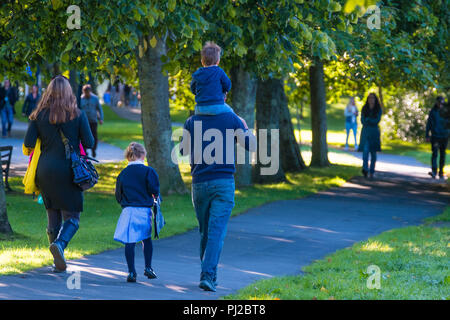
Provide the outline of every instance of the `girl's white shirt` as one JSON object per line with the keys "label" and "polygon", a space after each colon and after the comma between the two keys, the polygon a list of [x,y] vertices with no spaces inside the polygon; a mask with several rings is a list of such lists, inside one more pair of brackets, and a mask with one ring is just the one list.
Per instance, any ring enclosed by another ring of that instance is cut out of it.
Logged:
{"label": "girl's white shirt", "polygon": [[145,165],[145,164],[144,160],[137,160],[133,161],[129,161],[128,163],[128,167],[129,165],[133,165],[140,164]]}

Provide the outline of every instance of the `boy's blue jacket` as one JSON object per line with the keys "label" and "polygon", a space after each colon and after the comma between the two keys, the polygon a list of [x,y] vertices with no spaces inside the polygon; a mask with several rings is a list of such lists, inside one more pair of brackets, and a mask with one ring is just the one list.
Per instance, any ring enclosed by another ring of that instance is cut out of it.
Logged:
{"label": "boy's blue jacket", "polygon": [[190,87],[192,92],[195,96],[195,101],[198,106],[224,104],[224,94],[231,90],[231,82],[224,70],[217,66],[201,67],[192,75],[192,79]]}

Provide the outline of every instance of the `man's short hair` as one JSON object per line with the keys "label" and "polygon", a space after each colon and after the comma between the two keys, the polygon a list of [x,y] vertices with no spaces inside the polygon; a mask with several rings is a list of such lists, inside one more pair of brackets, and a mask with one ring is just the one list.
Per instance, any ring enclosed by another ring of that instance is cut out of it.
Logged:
{"label": "man's short hair", "polygon": [[87,85],[84,85],[82,89],[83,93],[90,92],[92,91],[91,85],[89,84],[85,84]]}
{"label": "man's short hair", "polygon": [[221,52],[221,48],[216,44],[213,42],[206,42],[201,52],[201,58],[204,65],[208,66],[215,65],[219,61]]}

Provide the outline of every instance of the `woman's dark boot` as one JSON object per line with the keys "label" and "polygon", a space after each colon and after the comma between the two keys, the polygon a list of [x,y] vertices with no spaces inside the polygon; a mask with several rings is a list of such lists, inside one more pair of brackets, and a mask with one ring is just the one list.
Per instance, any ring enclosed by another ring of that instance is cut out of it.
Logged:
{"label": "woman's dark boot", "polygon": [[79,222],[75,219],[71,218],[65,221],[59,234],[57,239],[50,245],[50,250],[54,258],[55,268],[61,271],[65,271],[67,267],[66,262],[64,256],[64,251],[70,241],[73,237],[77,231],[79,227]]}
{"label": "woman's dark boot", "polygon": [[[48,240],[50,245],[57,239],[60,229],[61,226],[58,227],[53,229],[46,229],[47,233]],[[56,268],[54,262],[52,266],[52,271],[55,272],[61,272],[57,269]]]}

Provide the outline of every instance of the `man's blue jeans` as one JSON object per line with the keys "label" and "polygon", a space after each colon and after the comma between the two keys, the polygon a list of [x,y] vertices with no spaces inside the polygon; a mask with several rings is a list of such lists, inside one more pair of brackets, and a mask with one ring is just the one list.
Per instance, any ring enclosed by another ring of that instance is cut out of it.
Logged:
{"label": "man's blue jeans", "polygon": [[227,224],[234,206],[234,198],[235,186],[234,179],[217,179],[199,183],[192,184],[192,198],[193,204],[199,224],[199,229],[201,237],[200,246],[200,254],[202,273],[202,279],[207,277],[211,280],[216,279],[217,267],[227,229]]}
{"label": "man's blue jeans", "polygon": [[13,108],[9,103],[6,103],[0,112],[2,124],[2,135],[4,138],[7,134],[7,133],[11,131],[12,124],[14,119]]}
{"label": "man's blue jeans", "polygon": [[[375,166],[377,158],[377,154],[376,151],[370,151],[369,144],[368,140],[367,142],[366,140],[363,151],[363,170],[372,174],[375,172]],[[369,168],[369,152],[371,156],[370,167],[370,171]]]}

